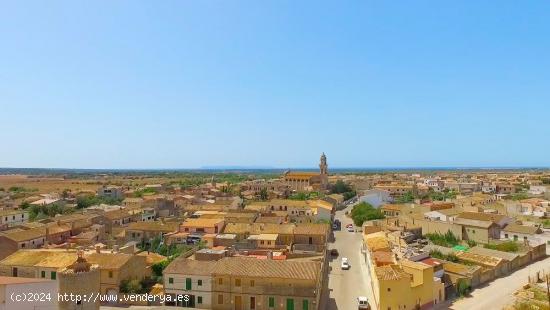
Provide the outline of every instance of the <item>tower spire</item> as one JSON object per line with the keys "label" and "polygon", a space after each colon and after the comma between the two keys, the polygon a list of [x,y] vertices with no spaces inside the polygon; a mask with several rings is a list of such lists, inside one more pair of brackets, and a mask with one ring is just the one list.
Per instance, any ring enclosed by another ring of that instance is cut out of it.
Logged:
{"label": "tower spire", "polygon": [[324,152],[323,152],[320,158],[320,165],[319,163],[320,173],[322,175],[328,175],[328,168],[326,156]]}

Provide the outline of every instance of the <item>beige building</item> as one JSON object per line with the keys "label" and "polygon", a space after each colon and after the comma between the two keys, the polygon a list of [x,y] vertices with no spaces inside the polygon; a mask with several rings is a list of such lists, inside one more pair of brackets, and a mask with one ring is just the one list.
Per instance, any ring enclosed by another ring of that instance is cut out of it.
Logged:
{"label": "beige building", "polygon": [[103,294],[114,295],[118,294],[120,285],[123,280],[130,279],[137,279],[139,280],[151,275],[151,270],[147,266],[146,257],[132,254],[116,253],[92,253],[85,256],[88,262],[92,264],[97,265],[100,271],[100,292]]}
{"label": "beige building", "polygon": [[[57,297],[58,291],[58,286],[56,281],[32,278],[24,278],[0,276],[0,310],[8,310],[12,309],[25,310],[34,310],[38,309],[45,310],[53,310],[58,309]],[[35,293],[43,294],[44,299],[39,299],[32,301],[21,301],[13,300],[11,296],[21,296],[24,294],[37,294]],[[50,298],[52,300],[47,300],[46,298]]]}
{"label": "beige building", "polygon": [[289,186],[293,190],[298,191],[302,191],[325,190],[328,186],[328,167],[326,157],[324,153],[321,155],[319,167],[320,169],[319,173],[315,172],[297,172],[289,171],[285,172],[282,178],[284,183]]}
{"label": "beige building", "polygon": [[[217,263],[216,261],[202,261],[192,260],[180,257],[170,263],[163,272],[163,276],[165,293],[172,296],[178,301],[171,305],[180,306],[185,306],[203,309],[212,309],[212,273]],[[183,296],[188,295],[187,301],[183,297],[175,298],[177,295]]]}
{"label": "beige building", "polygon": [[305,262],[268,260],[262,260],[253,258],[232,257],[224,258],[217,262],[212,274],[212,310],[243,310],[247,309],[264,310],[318,310],[324,271],[322,262]]}
{"label": "beige building", "polygon": [[434,266],[423,263],[410,261],[406,259],[396,260],[393,253],[385,232],[377,232],[369,234],[363,234],[365,259],[372,283],[373,291],[375,300],[373,301],[378,309],[421,309],[430,308],[445,300],[445,292],[444,285],[440,278],[435,277]]}
{"label": "beige building", "polygon": [[7,227],[27,222],[29,218],[29,215],[27,211],[23,210],[0,210],[0,230]]}

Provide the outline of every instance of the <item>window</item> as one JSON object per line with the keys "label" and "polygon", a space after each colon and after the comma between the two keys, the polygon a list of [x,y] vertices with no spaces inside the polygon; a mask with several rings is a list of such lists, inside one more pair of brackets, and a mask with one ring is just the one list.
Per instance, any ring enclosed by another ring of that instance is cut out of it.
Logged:
{"label": "window", "polygon": [[308,305],[309,307],[308,300],[303,300],[303,302],[302,309],[304,310],[308,310]]}
{"label": "window", "polygon": [[41,278],[45,278],[45,271],[41,271]]}
{"label": "window", "polygon": [[168,280],[169,284],[173,284],[173,279],[171,276]]}
{"label": "window", "polygon": [[17,267],[13,267],[12,271],[12,275],[13,277],[17,277],[18,275],[18,269]]}
{"label": "window", "polygon": [[186,278],[186,290],[191,290],[192,286],[192,279],[190,278]]}
{"label": "window", "polygon": [[198,304],[202,304],[203,301],[202,296],[198,296],[197,298],[197,302]]}
{"label": "window", "polygon": [[287,299],[286,302],[286,310],[294,310],[294,299]]}
{"label": "window", "polygon": [[218,279],[218,284],[221,285],[223,285],[223,279],[221,278]]}
{"label": "window", "polygon": [[253,280],[250,281],[250,286],[253,287],[255,286],[255,281]]}
{"label": "window", "polygon": [[52,280],[56,280],[56,273],[57,272],[53,271],[51,273],[51,278]]}
{"label": "window", "polygon": [[239,279],[235,279],[235,285],[236,287],[240,287],[241,285],[241,280]]}
{"label": "window", "polygon": [[390,292],[391,292],[391,288],[387,288],[387,291]]}
{"label": "window", "polygon": [[221,295],[218,295],[218,304],[223,304],[223,295],[219,294]]}
{"label": "window", "polygon": [[505,234],[505,238],[508,238],[508,234]]}
{"label": "window", "polygon": [[256,309],[256,301],[255,297],[250,297],[250,309],[252,310]]}
{"label": "window", "polygon": [[199,279],[197,283],[198,286],[202,286],[202,280]]}
{"label": "window", "polygon": [[274,297],[269,297],[268,302],[268,306],[270,307],[274,307],[275,305],[275,301]]}
{"label": "window", "polygon": [[108,274],[109,278],[113,278],[113,271],[109,271]]}

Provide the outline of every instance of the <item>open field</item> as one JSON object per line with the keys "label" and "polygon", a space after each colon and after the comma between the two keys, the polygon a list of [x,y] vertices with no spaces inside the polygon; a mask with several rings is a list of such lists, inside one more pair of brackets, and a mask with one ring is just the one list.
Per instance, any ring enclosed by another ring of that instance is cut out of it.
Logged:
{"label": "open field", "polygon": [[87,191],[91,190],[94,191],[102,184],[92,180],[84,180],[68,179],[49,177],[31,177],[24,175],[0,175],[0,188],[8,189],[12,187],[20,187],[24,188],[30,192],[40,193],[57,192],[63,191],[64,189],[68,189],[72,191]]}

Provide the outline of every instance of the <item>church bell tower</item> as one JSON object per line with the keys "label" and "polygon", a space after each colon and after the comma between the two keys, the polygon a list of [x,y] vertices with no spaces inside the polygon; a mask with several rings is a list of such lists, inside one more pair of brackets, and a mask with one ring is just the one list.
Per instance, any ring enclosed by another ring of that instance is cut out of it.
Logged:
{"label": "church bell tower", "polygon": [[319,163],[320,173],[322,175],[328,175],[328,168],[326,156],[323,152],[320,158],[320,165]]}

